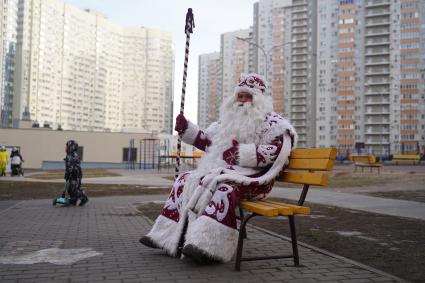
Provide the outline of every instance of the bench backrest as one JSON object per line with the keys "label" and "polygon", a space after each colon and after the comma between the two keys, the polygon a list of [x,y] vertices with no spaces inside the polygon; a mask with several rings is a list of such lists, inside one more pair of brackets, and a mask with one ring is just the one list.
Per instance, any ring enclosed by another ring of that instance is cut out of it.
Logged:
{"label": "bench backrest", "polygon": [[375,164],[376,162],[376,157],[373,155],[354,155],[350,156],[350,158],[353,162],[358,163],[362,163]]}
{"label": "bench backrest", "polygon": [[400,154],[398,155],[393,155],[393,159],[406,160],[420,160],[420,155],[408,154]]}
{"label": "bench backrest", "polygon": [[280,175],[276,180],[277,181],[308,185],[326,186],[328,182],[328,173],[333,167],[337,152],[337,148],[319,148],[305,149],[299,148],[301,149],[294,149],[291,153],[288,166]]}
{"label": "bench backrest", "polygon": [[[186,152],[185,151],[181,151],[180,153],[180,157],[185,157],[186,156]],[[176,155],[176,151],[172,151],[170,155],[171,157],[175,157]]]}
{"label": "bench backrest", "polygon": [[192,156],[195,158],[201,158],[203,156],[204,152],[198,151],[194,151],[193,153],[192,151]]}

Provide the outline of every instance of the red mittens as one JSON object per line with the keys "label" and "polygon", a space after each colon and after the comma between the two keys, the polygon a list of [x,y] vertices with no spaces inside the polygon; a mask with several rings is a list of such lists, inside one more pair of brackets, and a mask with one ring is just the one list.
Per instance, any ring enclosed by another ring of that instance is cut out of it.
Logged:
{"label": "red mittens", "polygon": [[238,141],[234,140],[232,140],[232,146],[228,149],[223,152],[223,159],[227,164],[232,165],[236,165],[238,161],[238,151],[239,145]]}
{"label": "red mittens", "polygon": [[180,113],[176,118],[175,129],[179,134],[180,135],[184,134],[184,133],[188,127],[188,122],[184,116],[183,113]]}

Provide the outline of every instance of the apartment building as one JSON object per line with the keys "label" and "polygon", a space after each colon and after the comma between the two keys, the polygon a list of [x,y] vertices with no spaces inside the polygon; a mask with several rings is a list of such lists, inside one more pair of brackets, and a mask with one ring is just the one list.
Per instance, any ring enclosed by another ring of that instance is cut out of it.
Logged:
{"label": "apartment building", "polygon": [[37,121],[40,125],[47,124],[54,128],[59,127],[63,129],[89,131],[122,131],[165,132],[172,133],[173,78],[174,58],[173,40],[170,33],[142,27],[136,28],[123,27],[109,20],[104,16],[93,11],[78,9],[59,0],[25,0],[19,2],[18,38],[16,56],[15,91],[13,106],[13,124],[17,128],[22,120]]}
{"label": "apartment building", "polygon": [[9,127],[12,123],[12,104],[14,88],[13,87],[13,76],[15,65],[14,59],[16,50],[17,30],[18,4],[18,0],[9,0],[7,1],[0,1],[0,127]]}
{"label": "apartment building", "polygon": [[204,54],[199,56],[198,75],[198,113],[197,120],[200,127],[205,129],[207,127],[213,122],[218,120],[219,116],[219,110],[221,103],[221,87],[222,85],[221,80],[222,76],[221,69],[221,59],[220,52],[212,52],[214,53]]}
{"label": "apartment building", "polygon": [[198,84],[198,124],[205,127],[218,119],[220,106],[225,98],[233,95],[235,86],[238,81],[240,74],[249,72],[250,54],[253,55],[249,51],[251,47],[249,43],[252,33],[252,29],[244,29],[222,34],[220,38],[220,52],[216,52],[199,55]]}
{"label": "apartment building", "polygon": [[[381,154],[425,152],[425,2],[418,0],[291,0],[261,0],[254,4],[253,30],[245,41],[249,45],[248,70],[265,75],[269,83],[276,111],[288,116],[296,128],[300,138],[299,147],[337,147],[342,156],[357,152]],[[222,65],[232,66],[229,59],[221,53]]]}
{"label": "apartment building", "polygon": [[425,3],[414,0],[391,1],[387,0],[374,0],[362,1],[350,0],[322,1],[318,5],[318,37],[317,48],[319,53],[317,76],[318,103],[317,110],[316,142],[318,147],[337,146],[343,156],[353,152],[364,152],[380,154],[390,154],[395,152],[414,153],[422,151],[425,145],[424,106],[424,43],[425,37],[423,25],[424,19]]}
{"label": "apartment building", "polygon": [[247,73],[249,64],[249,55],[250,45],[245,41],[240,39],[249,39],[251,34],[251,29],[245,29],[221,34],[221,41],[220,48],[221,46],[222,72],[222,99],[234,94],[234,88],[239,78],[241,73]]}
{"label": "apartment building", "polygon": [[317,1],[297,0],[293,0],[291,10],[291,20],[292,24],[291,29],[291,37],[294,42],[291,46],[291,65],[290,63],[291,75],[290,110],[289,114],[290,119],[296,128],[299,138],[299,147],[315,147],[316,127],[316,81],[317,43],[317,34],[316,30],[317,24]]}
{"label": "apartment building", "polygon": [[[298,70],[292,74],[289,67],[291,63],[291,49],[293,44],[296,48],[296,43],[292,41],[291,36],[291,6],[284,6],[271,9],[272,17],[272,39],[273,45],[270,49],[269,58],[270,56],[269,81],[270,93],[273,98],[274,108],[277,113],[288,116],[290,112],[290,105],[291,79],[292,77],[295,81],[297,76],[303,75],[306,72],[302,70]],[[300,46],[301,42],[297,44]]]}

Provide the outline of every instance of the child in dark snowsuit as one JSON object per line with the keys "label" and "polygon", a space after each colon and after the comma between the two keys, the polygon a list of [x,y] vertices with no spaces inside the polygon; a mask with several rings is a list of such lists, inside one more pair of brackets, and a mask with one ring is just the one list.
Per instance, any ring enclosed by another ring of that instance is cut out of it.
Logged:
{"label": "child in dark snowsuit", "polygon": [[80,159],[77,153],[78,145],[74,140],[69,140],[66,144],[66,156],[64,160],[65,162],[65,173],[64,178],[66,181],[66,189],[70,197],[70,204],[75,205],[77,204],[78,199],[80,199],[79,207],[88,202],[88,198],[85,193],[81,190],[81,186],[82,172],[80,164]]}

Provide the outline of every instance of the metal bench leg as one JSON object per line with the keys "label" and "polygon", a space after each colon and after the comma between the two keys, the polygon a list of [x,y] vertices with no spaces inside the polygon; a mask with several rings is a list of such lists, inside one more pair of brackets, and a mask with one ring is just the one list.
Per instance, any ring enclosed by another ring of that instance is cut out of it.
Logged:
{"label": "metal bench leg", "polygon": [[291,238],[292,247],[294,259],[294,264],[297,268],[299,265],[299,256],[298,251],[296,234],[295,223],[294,215],[289,215],[288,217],[290,226]]}
{"label": "metal bench leg", "polygon": [[241,219],[241,224],[240,224],[238,240],[237,253],[235,261],[235,269],[236,271],[240,271],[241,262],[242,258],[243,242],[243,241],[246,236],[246,225],[250,218],[251,218],[256,215],[255,214],[251,214]]}
{"label": "metal bench leg", "polygon": [[[243,209],[239,207],[239,214],[241,225],[242,223],[242,222],[244,218],[244,213]],[[243,232],[243,236],[245,240],[247,238],[246,229]],[[239,231],[242,232],[240,229],[239,227]]]}

